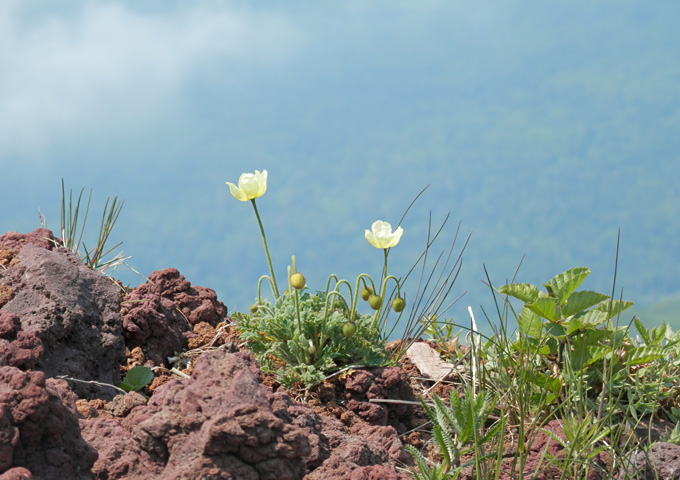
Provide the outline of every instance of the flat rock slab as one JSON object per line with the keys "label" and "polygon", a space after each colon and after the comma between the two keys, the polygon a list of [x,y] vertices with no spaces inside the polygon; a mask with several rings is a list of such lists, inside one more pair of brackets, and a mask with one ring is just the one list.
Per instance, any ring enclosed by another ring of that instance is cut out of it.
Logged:
{"label": "flat rock slab", "polygon": [[420,372],[425,377],[438,381],[446,378],[450,376],[456,376],[460,373],[459,366],[454,365],[443,360],[438,352],[437,352],[428,344],[424,342],[414,342],[408,349],[406,354],[409,359]]}

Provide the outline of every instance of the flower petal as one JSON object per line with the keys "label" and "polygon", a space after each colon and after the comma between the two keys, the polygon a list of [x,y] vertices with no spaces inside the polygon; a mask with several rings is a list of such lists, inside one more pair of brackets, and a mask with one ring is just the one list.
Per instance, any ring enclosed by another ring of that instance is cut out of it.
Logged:
{"label": "flower petal", "polygon": [[232,183],[228,182],[225,183],[229,186],[230,192],[237,200],[242,201],[247,201],[248,199],[244,192],[240,190],[237,186]]}
{"label": "flower petal", "polygon": [[261,196],[266,192],[267,184],[267,173],[266,169],[261,172],[256,170],[255,173],[244,173],[239,177],[238,186],[226,181],[226,183],[229,187],[231,192],[234,197],[241,201],[251,200]]}
{"label": "flower petal", "polygon": [[379,220],[372,223],[371,231],[365,229],[365,237],[370,244],[377,248],[387,249],[397,245],[403,233],[403,229],[398,226],[396,231],[392,233],[392,226],[387,222]]}

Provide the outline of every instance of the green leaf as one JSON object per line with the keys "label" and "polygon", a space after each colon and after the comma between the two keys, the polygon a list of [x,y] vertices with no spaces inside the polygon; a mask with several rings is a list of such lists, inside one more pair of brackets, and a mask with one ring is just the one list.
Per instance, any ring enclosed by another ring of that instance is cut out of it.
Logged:
{"label": "green leaf", "polygon": [[535,302],[527,305],[532,311],[536,313],[542,317],[547,319],[553,322],[559,319],[560,316],[557,310],[557,304],[554,298],[547,296],[540,296]]}
{"label": "green leaf", "polygon": [[649,333],[648,331],[638,317],[634,317],[633,321],[644,342],[648,345],[652,344],[651,338]]}
{"label": "green leaf", "polygon": [[558,323],[550,322],[545,325],[545,330],[548,335],[556,338],[560,338],[565,336],[566,332],[564,327]]}
{"label": "green leaf", "polygon": [[519,329],[522,334],[535,338],[541,337],[542,323],[540,316],[534,312],[528,307],[524,306],[521,311],[517,320]]}
{"label": "green leaf", "polygon": [[554,378],[542,373],[537,372],[529,371],[526,377],[530,382],[542,388],[552,392],[559,392],[562,385],[560,378]]}
{"label": "green leaf", "polygon": [[500,293],[512,296],[525,303],[533,303],[538,297],[538,288],[534,285],[526,283],[517,283],[515,284],[504,285],[499,288]]}
{"label": "green leaf", "polygon": [[120,385],[121,388],[127,392],[140,390],[153,381],[154,376],[153,372],[149,367],[139,366],[135,366],[128,371]]}
{"label": "green leaf", "polygon": [[592,291],[576,291],[578,292],[573,292],[565,303],[562,308],[562,316],[567,317],[576,314],[593,306],[609,298],[607,295]]}
{"label": "green leaf", "polygon": [[566,328],[566,335],[570,335],[578,331],[586,325],[578,318],[573,318],[567,322],[565,326]]}
{"label": "green leaf", "polygon": [[631,366],[650,362],[657,359],[664,358],[667,353],[665,349],[660,347],[650,347],[645,346],[633,348],[626,353],[624,359],[627,363],[629,361]]}
{"label": "green leaf", "polygon": [[557,275],[549,281],[546,287],[558,300],[559,305],[562,305],[591,272],[587,267],[578,267],[566,271]]}
{"label": "green leaf", "polygon": [[597,361],[600,360],[612,350],[610,347],[586,345],[584,349],[582,344],[576,344],[574,350],[570,355],[572,368],[576,371],[579,371],[583,368],[591,365]]}
{"label": "green leaf", "polygon": [[668,323],[664,323],[656,327],[650,328],[649,331],[651,339],[650,345],[655,345],[660,346],[666,338],[669,327]]}
{"label": "green leaf", "polygon": [[598,326],[605,322],[609,319],[606,312],[600,311],[596,309],[592,309],[594,310],[589,310],[581,314],[575,316],[574,319],[580,321],[583,326],[587,326],[593,328]]}
{"label": "green leaf", "polygon": [[612,318],[616,316],[621,312],[634,305],[634,302],[627,301],[613,300],[605,301],[599,304],[595,309],[606,313],[609,312],[608,318]]}

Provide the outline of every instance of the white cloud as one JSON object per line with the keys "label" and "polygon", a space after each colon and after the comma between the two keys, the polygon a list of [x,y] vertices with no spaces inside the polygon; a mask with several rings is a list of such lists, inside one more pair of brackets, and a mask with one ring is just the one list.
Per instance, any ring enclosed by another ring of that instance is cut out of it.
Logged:
{"label": "white cloud", "polygon": [[264,12],[237,10],[216,2],[194,2],[167,7],[162,11],[140,11],[125,5],[105,2],[82,2],[77,9],[47,11],[44,3],[27,0],[4,1],[0,7],[0,140],[3,153],[27,153],[44,150],[57,141],[110,131],[123,133],[149,125],[171,112],[178,102],[177,97],[183,85],[200,75],[203,69],[211,65],[248,63],[265,64],[281,62],[295,52],[304,38],[284,17]]}

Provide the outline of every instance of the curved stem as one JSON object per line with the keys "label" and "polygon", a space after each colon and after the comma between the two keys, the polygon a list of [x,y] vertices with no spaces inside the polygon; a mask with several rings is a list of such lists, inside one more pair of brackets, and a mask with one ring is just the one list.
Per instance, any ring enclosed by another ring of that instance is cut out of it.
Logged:
{"label": "curved stem", "polygon": [[[353,321],[355,316],[360,290],[360,283],[363,278],[368,278],[374,291],[375,290],[372,278],[368,274],[362,273],[357,277],[355,289],[355,293],[352,295],[350,287],[350,296],[351,300],[350,311],[350,317],[349,322]],[[365,279],[363,281],[365,286],[366,284]]]}
{"label": "curved stem", "polygon": [[251,200],[253,206],[260,229],[264,247],[265,252],[271,276],[272,284],[272,288],[275,298],[279,299],[279,293],[271,260],[267,244],[266,237],[261,219],[257,208],[255,199]]}
{"label": "curved stem", "polygon": [[261,285],[263,281],[263,280],[267,280],[270,285],[270,289],[271,287],[273,292],[274,288],[274,285],[270,277],[269,277],[265,275],[261,276],[258,282],[258,290],[257,288],[258,296],[258,303],[262,303],[261,294]]}
{"label": "curved stem", "polygon": [[[393,280],[396,285],[397,295],[400,295],[400,289],[399,280],[392,275],[385,277],[382,285],[380,295],[384,302],[383,306],[376,312],[372,324],[373,327],[377,326],[380,332],[383,333],[385,328],[387,311],[389,307],[385,305],[386,301],[385,295],[386,291],[387,283],[389,280]],[[381,319],[380,318],[384,313],[384,317]]]}

